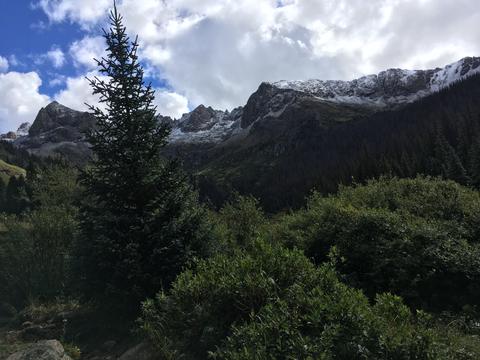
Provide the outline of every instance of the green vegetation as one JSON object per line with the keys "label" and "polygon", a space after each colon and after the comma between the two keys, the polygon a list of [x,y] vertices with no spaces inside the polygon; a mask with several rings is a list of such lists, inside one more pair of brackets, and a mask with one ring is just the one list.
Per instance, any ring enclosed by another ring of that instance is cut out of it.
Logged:
{"label": "green vegetation", "polygon": [[411,306],[434,310],[460,310],[463,306],[475,304],[480,294],[479,278],[480,247],[478,241],[480,217],[480,198],[478,192],[463,187],[453,182],[420,177],[413,180],[383,178],[377,181],[371,181],[366,185],[341,188],[337,196],[323,197],[317,194],[312,196],[306,209],[284,217],[275,225],[271,236],[287,246],[300,248],[318,264],[326,260],[331,247],[335,245],[341,258],[337,267],[351,285],[362,288],[372,299],[378,293],[389,291],[402,296]]}
{"label": "green vegetation", "polygon": [[13,176],[18,177],[22,176],[26,176],[26,171],[23,169],[17,166],[9,164],[4,161],[0,159],[0,178],[4,183],[8,183],[9,179]]}
{"label": "green vegetation", "polygon": [[153,87],[144,84],[143,71],[137,57],[138,41],[130,42],[120,16],[115,9],[111,15],[111,29],[105,32],[108,56],[98,62],[99,70],[109,80],[103,81],[95,78],[91,82],[93,93],[100,95],[100,100],[109,111],[91,107],[97,122],[96,128],[87,137],[96,157],[81,175],[80,180],[85,189],[85,197],[81,203],[80,216],[80,232],[74,254],[76,279],[85,298],[104,305],[110,310],[119,307],[118,312],[125,316],[129,313],[134,316],[138,313],[140,301],[167,287],[193,258],[207,256],[209,249],[209,230],[203,207],[198,204],[197,196],[176,161],[165,160],[159,153],[166,143],[171,128],[157,121]]}
{"label": "green vegetation", "polygon": [[70,249],[76,230],[76,209],[73,204],[76,190],[76,171],[62,166],[48,169],[38,173],[38,177],[31,185],[32,191],[31,202],[35,204],[34,209],[20,216],[10,215],[3,215],[1,222],[2,230],[0,234],[0,282],[2,286],[0,290],[0,298],[17,308],[21,308],[37,298],[43,301],[51,301],[65,292]]}
{"label": "green vegetation", "polygon": [[213,358],[232,359],[270,358],[275,359],[300,358],[323,358],[354,359],[363,357],[392,359],[397,358],[428,358],[435,354],[434,337],[421,323],[422,319],[415,319],[399,298],[391,295],[383,295],[378,298],[374,307],[370,306],[365,296],[360,292],[340,283],[335,273],[327,265],[317,268],[299,251],[256,243],[249,253],[241,251],[232,256],[221,255],[199,264],[195,271],[186,271],[178,278],[169,294],[160,293],[154,301],[147,301],[144,305],[143,327],[151,336],[165,358],[207,359],[210,352]]}
{"label": "green vegetation", "polygon": [[[480,359],[480,242],[480,192],[466,185],[478,185],[477,160],[479,147],[453,145],[440,133],[431,149],[439,156],[430,160],[439,174],[457,181],[426,177],[404,178],[384,177],[351,186],[340,186],[336,193],[327,197],[314,192],[303,209],[268,216],[255,198],[228,194],[233,200],[217,211],[209,210],[198,201],[196,193],[177,163],[159,156],[170,130],[156,121],[152,87],[143,84],[143,71],[137,60],[137,42],[130,43],[120,17],[114,9],[111,30],[105,33],[109,55],[99,62],[100,70],[109,80],[92,80],[93,88],[108,110],[92,108],[99,125],[89,136],[96,157],[87,168],[78,170],[58,161],[38,161],[24,153],[16,154],[12,148],[0,146],[0,158],[28,169],[27,173],[10,176],[8,183],[0,179],[0,321],[14,327],[17,338],[7,340],[6,331],[0,331],[0,357],[26,345],[32,330],[37,337],[59,338],[72,358],[97,356],[98,350],[149,339],[162,359],[314,359],[471,360]],[[363,164],[366,178],[370,164]],[[465,167],[465,155],[473,160]],[[141,330],[133,338],[131,329]]]}

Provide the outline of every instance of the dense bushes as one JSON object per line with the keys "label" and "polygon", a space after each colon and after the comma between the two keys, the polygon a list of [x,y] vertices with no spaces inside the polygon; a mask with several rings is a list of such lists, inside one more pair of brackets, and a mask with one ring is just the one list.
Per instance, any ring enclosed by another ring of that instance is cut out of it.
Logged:
{"label": "dense bushes", "polygon": [[435,310],[458,309],[467,304],[475,304],[480,294],[480,246],[478,239],[480,220],[480,197],[478,192],[467,189],[453,182],[419,177],[413,180],[384,178],[369,182],[366,186],[343,187],[337,195],[331,197],[311,196],[306,210],[285,216],[274,226],[273,237],[281,240],[288,246],[294,246],[304,249],[306,254],[318,263],[325,261],[330,247],[335,244],[343,261],[338,262],[338,267],[350,284],[360,287],[371,297],[380,292],[390,291],[405,298],[411,305]]}
{"label": "dense bushes", "polygon": [[230,256],[220,255],[208,261],[202,261],[194,272],[188,271],[179,276],[169,293],[160,293],[156,299],[145,302],[143,310],[142,326],[157,345],[165,358],[203,359],[209,355],[219,359],[288,359],[299,358],[332,359],[436,359],[441,350],[435,333],[425,327],[426,316],[420,313],[418,317],[411,314],[398,297],[391,295],[379,295],[372,307],[364,294],[341,283],[332,269],[327,265],[317,268],[299,251],[257,243],[251,252],[242,251]]}
{"label": "dense bushes", "polygon": [[257,200],[251,197],[236,196],[234,200],[228,203],[218,212],[211,212],[210,216],[213,227],[213,235],[216,245],[215,247],[217,252],[228,253],[238,249],[248,249],[267,229],[267,220]]}
{"label": "dense bushes", "polygon": [[0,247],[0,302],[6,302],[18,308],[22,307],[32,300],[37,299],[48,301],[64,294],[67,284],[67,277],[69,262],[70,247],[76,231],[76,209],[74,203],[78,189],[76,185],[76,172],[67,167],[57,165],[40,171],[30,185],[32,189],[31,203],[35,205],[33,210],[20,216],[12,216],[3,215],[1,220]]}

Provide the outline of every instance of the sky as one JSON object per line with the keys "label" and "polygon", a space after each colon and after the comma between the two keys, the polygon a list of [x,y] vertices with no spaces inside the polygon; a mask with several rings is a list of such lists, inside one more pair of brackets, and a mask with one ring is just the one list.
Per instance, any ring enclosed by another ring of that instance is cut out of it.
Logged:
{"label": "sky", "polygon": [[[156,103],[159,113],[177,118],[200,104],[220,109],[231,109],[245,103],[262,81],[321,79],[347,80],[393,68],[420,69],[441,67],[467,56],[480,56],[480,10],[477,0],[139,0],[117,0],[118,9],[123,14],[129,35],[139,35],[141,60],[146,71],[147,81],[151,81],[156,90]],[[97,101],[84,77],[97,74],[93,59],[102,57],[105,47],[101,29],[108,27],[107,17],[114,0],[0,0],[0,92],[0,132],[16,129],[23,122],[32,122],[40,108],[55,100],[76,110],[86,110],[85,102],[94,105]]]}

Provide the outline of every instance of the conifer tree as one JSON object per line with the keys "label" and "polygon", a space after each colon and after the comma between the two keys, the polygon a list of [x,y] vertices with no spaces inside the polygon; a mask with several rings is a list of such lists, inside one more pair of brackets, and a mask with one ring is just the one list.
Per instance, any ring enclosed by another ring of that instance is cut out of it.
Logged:
{"label": "conifer tree", "polygon": [[476,187],[480,187],[480,139],[478,139],[473,142],[469,154],[469,170],[470,176],[472,180],[472,185]]}
{"label": "conifer tree", "polygon": [[80,215],[81,235],[78,241],[75,270],[80,277],[81,290],[87,297],[96,299],[110,305],[112,299],[122,306],[132,306],[133,312],[141,300],[168,286],[182,269],[193,257],[205,254],[207,250],[207,233],[204,212],[198,203],[197,197],[176,162],[165,160],[159,152],[166,145],[170,128],[158,122],[154,105],[154,90],[144,82],[144,73],[137,56],[138,40],[131,42],[123,25],[121,16],[115,6],[110,15],[111,29],[104,32],[108,55],[97,62],[102,78],[90,79],[94,94],[99,94],[104,109],[94,106],[89,107],[97,121],[97,127],[87,136],[95,155],[92,164],[81,176],[81,181],[88,195],[82,206]]}
{"label": "conifer tree", "polygon": [[22,175],[18,177],[14,175],[10,177],[10,178],[6,188],[5,195],[5,212],[18,215],[28,208],[29,200],[26,191],[26,184],[25,179]]}
{"label": "conifer tree", "polygon": [[470,179],[464,167],[460,158],[455,150],[441,132],[438,132],[435,147],[435,157],[437,170],[444,178],[453,180],[461,184],[470,184]]}
{"label": "conifer tree", "polygon": [[0,212],[4,212],[6,208],[5,200],[5,196],[6,190],[7,185],[3,179],[3,178],[0,177]]}

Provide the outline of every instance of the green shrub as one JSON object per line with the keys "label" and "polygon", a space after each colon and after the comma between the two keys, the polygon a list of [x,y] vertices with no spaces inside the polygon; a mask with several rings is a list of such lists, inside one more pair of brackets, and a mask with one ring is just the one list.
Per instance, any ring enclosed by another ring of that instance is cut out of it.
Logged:
{"label": "green shrub", "polygon": [[223,255],[199,263],[196,271],[187,271],[179,276],[168,293],[160,292],[155,300],[149,300],[144,303],[141,325],[166,358],[205,359],[210,354],[213,358],[226,359],[291,359],[295,358],[328,359],[433,359],[435,355],[435,335],[423,327],[397,297],[385,294],[377,299],[376,305],[371,306],[364,294],[341,283],[332,269],[326,265],[318,269],[299,251],[257,243],[252,252],[241,251],[229,256]]}
{"label": "green shrub", "polygon": [[64,294],[66,287],[69,264],[70,247],[76,232],[76,209],[72,204],[77,189],[75,181],[76,173],[70,169],[61,166],[44,169],[39,175],[32,187],[32,196],[35,205],[34,210],[20,217],[4,215],[0,220],[0,284],[0,302],[6,302],[18,308],[22,308],[30,301],[37,299],[50,301]]}
{"label": "green shrub", "polygon": [[475,304],[480,294],[480,244],[477,239],[480,226],[480,194],[449,181],[419,177],[415,179],[383,179],[372,181],[363,186],[341,188],[338,195],[325,198],[316,194],[312,196],[306,209],[283,217],[273,227],[270,235],[288,246],[304,249],[307,256],[312,258],[319,264],[326,260],[331,246],[335,245],[343,261],[338,262],[338,269],[352,285],[363,288],[371,299],[378,293],[391,292],[400,295],[411,305],[432,310],[458,309],[467,304]]}
{"label": "green shrub", "polygon": [[226,204],[218,213],[212,212],[211,215],[214,225],[214,232],[218,249],[221,252],[230,252],[236,249],[248,249],[261,235],[266,223],[266,219],[257,199],[251,197],[237,196],[234,201]]}

